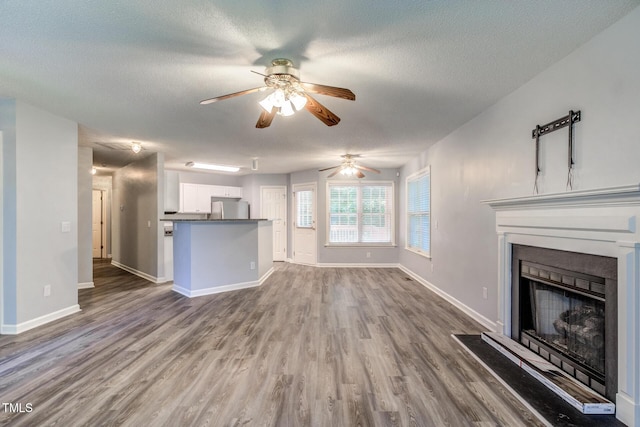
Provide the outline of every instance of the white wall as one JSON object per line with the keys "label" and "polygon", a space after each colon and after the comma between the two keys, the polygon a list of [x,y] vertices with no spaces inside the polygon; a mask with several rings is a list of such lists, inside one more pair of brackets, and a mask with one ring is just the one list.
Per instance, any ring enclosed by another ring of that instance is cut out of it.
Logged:
{"label": "white wall", "polygon": [[[3,266],[4,316],[2,329],[4,333],[17,333],[78,310],[77,301],[78,266],[78,190],[77,171],[78,157],[77,124],[44,111],[20,101],[0,99],[0,128],[3,132],[3,234]],[[45,297],[43,292],[46,285],[51,287],[51,295]],[[68,231],[64,231],[63,224],[68,224]]]}
{"label": "white wall", "polygon": [[113,175],[112,228],[112,253],[113,263],[149,279],[153,281],[163,281],[164,271],[164,239],[163,224],[158,220],[163,216],[164,178],[164,154],[156,153],[115,171]]}
{"label": "white wall", "polygon": [[92,178],[91,171],[93,160],[93,152],[92,148],[86,147],[78,147],[78,163],[77,167],[78,179],[78,284],[81,285],[93,284],[92,241]]}
{"label": "white wall", "polygon": [[[574,189],[589,189],[636,183],[640,182],[640,101],[640,52],[637,44],[640,39],[640,7],[623,19],[433,146],[402,169],[401,210],[401,243],[404,248],[406,237],[404,181],[407,176],[427,165],[431,165],[432,189],[432,260],[401,249],[399,256],[400,263],[463,304],[485,317],[495,321],[497,314],[497,241],[494,212],[480,201],[488,199],[533,195],[535,143],[531,138],[531,130],[538,124],[542,125],[568,114],[569,109],[582,110],[582,121],[576,124],[574,137],[575,167]],[[540,193],[565,192],[567,177],[567,142],[568,132],[566,128],[542,137],[540,156],[542,172],[539,183]],[[489,299],[482,299],[482,287],[488,287]]]}

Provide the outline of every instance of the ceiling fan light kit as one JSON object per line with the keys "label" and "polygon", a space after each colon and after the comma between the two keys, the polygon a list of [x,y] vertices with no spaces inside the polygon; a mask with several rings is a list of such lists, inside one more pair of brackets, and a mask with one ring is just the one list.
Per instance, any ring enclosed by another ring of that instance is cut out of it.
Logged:
{"label": "ceiling fan light kit", "polygon": [[364,178],[365,176],[362,170],[380,174],[380,171],[374,168],[364,166],[356,164],[355,158],[360,157],[360,154],[347,154],[340,156],[344,159],[342,164],[318,170],[322,172],[334,169],[336,169],[326,177],[331,178],[339,173],[346,177],[350,177],[355,176],[358,178]]}
{"label": "ceiling fan light kit", "polygon": [[319,94],[351,100],[355,100],[355,94],[348,89],[303,82],[299,78],[299,70],[293,67],[293,63],[290,59],[279,58],[273,60],[270,67],[266,67],[265,74],[255,73],[264,76],[264,86],[204,100],[199,103],[204,105],[238,96],[269,89],[274,90],[268,96],[258,102],[263,109],[256,125],[257,128],[267,128],[271,123],[275,115],[290,116],[304,108],[328,126],[333,126],[339,123],[340,118],[312,97],[309,93]]}

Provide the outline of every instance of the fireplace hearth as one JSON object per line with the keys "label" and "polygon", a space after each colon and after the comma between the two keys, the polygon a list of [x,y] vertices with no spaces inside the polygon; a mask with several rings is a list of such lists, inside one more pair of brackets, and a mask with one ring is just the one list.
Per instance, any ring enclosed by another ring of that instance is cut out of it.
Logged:
{"label": "fireplace hearth", "polygon": [[512,338],[590,388],[613,401],[617,390],[617,318],[616,314],[617,260],[613,258],[513,244],[512,265],[513,288],[512,293]]}

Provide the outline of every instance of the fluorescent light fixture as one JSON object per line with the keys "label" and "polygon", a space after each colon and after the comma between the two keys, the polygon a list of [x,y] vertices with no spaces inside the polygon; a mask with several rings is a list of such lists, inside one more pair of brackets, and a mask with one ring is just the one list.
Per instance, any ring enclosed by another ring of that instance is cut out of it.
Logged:
{"label": "fluorescent light fixture", "polygon": [[202,163],[194,162],[186,162],[185,166],[200,169],[219,171],[230,172],[237,172],[241,169],[235,166],[231,166],[211,164]]}
{"label": "fluorescent light fixture", "polygon": [[142,150],[142,147],[140,143],[132,142],[131,148],[133,152],[137,154],[138,153]]}

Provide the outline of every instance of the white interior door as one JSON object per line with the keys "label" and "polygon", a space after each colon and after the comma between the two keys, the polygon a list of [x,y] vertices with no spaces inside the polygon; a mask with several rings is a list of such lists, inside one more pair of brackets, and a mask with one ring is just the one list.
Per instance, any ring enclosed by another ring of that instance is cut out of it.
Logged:
{"label": "white interior door", "polygon": [[316,219],[316,186],[313,182],[312,184],[293,185],[294,197],[294,236],[293,261],[297,263],[315,265],[317,261],[317,256],[316,252],[317,248]]}
{"label": "white interior door", "polygon": [[273,221],[273,261],[285,261],[287,252],[287,224],[287,189],[285,186],[269,187],[265,186],[261,188],[261,210],[260,217]]}
{"label": "white interior door", "polygon": [[102,191],[98,190],[93,190],[92,195],[92,256],[95,258],[102,258],[102,250],[104,246],[102,229],[103,231],[103,202]]}

